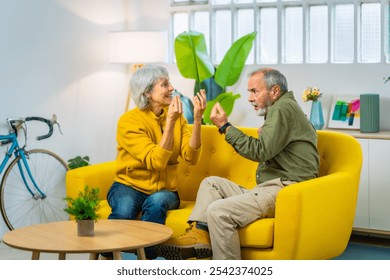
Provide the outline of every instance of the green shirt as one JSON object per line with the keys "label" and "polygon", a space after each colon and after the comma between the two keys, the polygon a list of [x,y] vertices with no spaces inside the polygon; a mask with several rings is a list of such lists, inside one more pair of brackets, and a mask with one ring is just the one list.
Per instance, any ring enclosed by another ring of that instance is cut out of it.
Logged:
{"label": "green shirt", "polygon": [[259,162],[256,174],[256,180],[257,184],[276,178],[298,182],[318,177],[319,161],[319,156],[317,148],[317,133],[296,101],[292,92],[285,92],[269,109],[264,124],[257,139],[247,135],[235,127],[231,127],[226,133],[225,140],[234,147],[239,154],[248,159]]}

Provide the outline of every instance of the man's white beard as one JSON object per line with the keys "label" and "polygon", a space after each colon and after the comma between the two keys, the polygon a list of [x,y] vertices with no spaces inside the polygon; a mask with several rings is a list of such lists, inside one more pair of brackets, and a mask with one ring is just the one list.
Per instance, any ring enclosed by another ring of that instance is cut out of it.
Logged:
{"label": "man's white beard", "polygon": [[[261,108],[258,110],[256,110],[256,115],[259,116],[266,116],[269,109],[272,105],[273,104],[269,101],[268,100],[267,105],[265,108]],[[252,105],[257,105],[257,103],[253,102]]]}
{"label": "man's white beard", "polygon": [[272,105],[268,105],[267,107],[256,110],[256,115],[259,116],[265,117],[267,115],[268,111],[271,106]]}
{"label": "man's white beard", "polygon": [[256,114],[258,116],[265,116],[267,114],[268,108],[263,108],[258,110],[257,109]]}

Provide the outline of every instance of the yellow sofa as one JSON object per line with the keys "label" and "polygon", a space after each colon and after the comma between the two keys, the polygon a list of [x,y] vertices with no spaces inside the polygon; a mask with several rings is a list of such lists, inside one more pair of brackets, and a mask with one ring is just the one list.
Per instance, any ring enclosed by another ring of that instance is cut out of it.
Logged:
{"label": "yellow sofa", "polygon": [[[346,134],[328,131],[318,131],[318,145],[321,161],[319,178],[295,184],[282,189],[277,197],[275,218],[270,218],[259,220],[239,230],[243,259],[331,259],[341,254],[346,248],[353,226],[362,161],[362,154],[360,144],[352,137]],[[202,126],[203,153],[200,161],[195,167],[180,163],[178,172],[178,176],[180,184],[179,193],[181,200],[180,208],[169,212],[165,223],[174,230],[174,235],[182,234],[187,227],[187,220],[195,201],[198,188],[203,178],[212,175],[225,177],[247,188],[252,188],[255,184],[255,171],[258,164],[243,158],[229,145],[225,141],[214,126]],[[100,188],[100,194],[103,201],[102,218],[107,218],[110,210],[106,200],[106,195],[114,179],[115,173],[115,161],[92,165],[68,171],[66,178],[66,192],[68,196],[75,196],[87,185]],[[257,138],[257,128],[241,128],[244,133]]]}

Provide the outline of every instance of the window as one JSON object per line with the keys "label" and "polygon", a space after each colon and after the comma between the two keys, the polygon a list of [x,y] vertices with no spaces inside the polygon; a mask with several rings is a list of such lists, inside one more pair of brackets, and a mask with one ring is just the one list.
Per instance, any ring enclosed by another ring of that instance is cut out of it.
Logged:
{"label": "window", "polygon": [[194,14],[193,21],[194,19],[194,30],[195,30],[204,34],[205,39],[208,50],[210,50],[210,30],[209,28],[210,24],[209,17],[210,19],[209,12],[207,11],[195,11]]}
{"label": "window", "polygon": [[[255,29],[254,14],[254,10],[252,9],[238,9],[237,12],[237,38],[239,38],[254,31]],[[254,49],[253,47],[247,59],[247,63],[249,64],[253,64],[254,62]],[[240,0],[243,1],[245,0]]]}
{"label": "window", "polygon": [[[225,54],[232,43],[232,15],[230,10],[216,10],[215,13],[215,19],[218,23],[215,27],[215,52],[212,52],[212,54],[215,54],[214,59],[217,64],[221,62]],[[221,1],[223,0],[218,0]]]}
{"label": "window", "polygon": [[207,0],[171,0],[172,27],[171,31],[172,39],[180,33],[187,30],[193,30],[201,32],[205,35],[206,43],[211,56],[215,64],[220,63],[227,50],[235,40],[256,30],[257,34],[254,47],[247,60],[246,64],[310,63],[379,63],[386,57],[386,62],[390,62],[390,26],[389,22],[390,14],[389,0],[345,0],[341,1],[335,0]]}
{"label": "window", "polygon": [[334,25],[333,62],[347,62],[353,62],[354,58],[354,47],[355,43],[354,38],[354,4],[342,4],[335,6],[334,17]]}
{"label": "window", "polygon": [[259,39],[258,49],[259,51],[259,63],[267,64],[278,63],[278,31],[277,8],[261,8],[259,12],[259,21],[258,32],[262,35],[258,37]]}
{"label": "window", "polygon": [[360,62],[380,62],[381,56],[381,12],[379,3],[363,3],[361,6],[360,20],[361,24],[361,29],[360,33],[361,43],[360,56],[359,58]]}
{"label": "window", "polygon": [[283,44],[283,53],[284,57],[282,62],[289,63],[303,63],[303,20],[302,7],[286,7],[284,10],[284,18],[285,16],[283,32],[284,37]]}
{"label": "window", "polygon": [[179,34],[187,30],[188,18],[188,14],[186,13],[175,13],[173,16],[173,33],[175,38],[178,34]]}
{"label": "window", "polygon": [[328,6],[324,5],[317,6],[310,6],[309,9],[308,37],[308,42],[307,61],[310,63],[324,63],[328,62],[328,46],[329,42],[328,37]]}

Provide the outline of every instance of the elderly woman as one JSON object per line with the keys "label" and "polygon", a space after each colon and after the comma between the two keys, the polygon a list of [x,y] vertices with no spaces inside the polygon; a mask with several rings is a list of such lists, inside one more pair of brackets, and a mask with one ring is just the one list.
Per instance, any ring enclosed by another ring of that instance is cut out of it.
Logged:
{"label": "elderly woman", "polygon": [[[159,66],[145,66],[134,73],[130,82],[130,88],[133,99],[137,107],[125,113],[119,120],[117,130],[118,153],[117,160],[116,178],[108,193],[107,198],[112,211],[108,219],[135,219],[140,214],[140,220],[165,224],[167,210],[178,208],[180,202],[177,190],[176,172],[179,156],[189,164],[196,164],[201,155],[201,124],[202,116],[206,107],[206,100],[205,91],[201,90],[192,100],[194,107],[194,121],[192,133],[189,131],[187,122],[183,115],[182,103],[179,96],[172,96],[174,89],[170,83],[168,71],[164,68]],[[146,254],[149,259],[157,257],[153,248],[146,248]]]}

